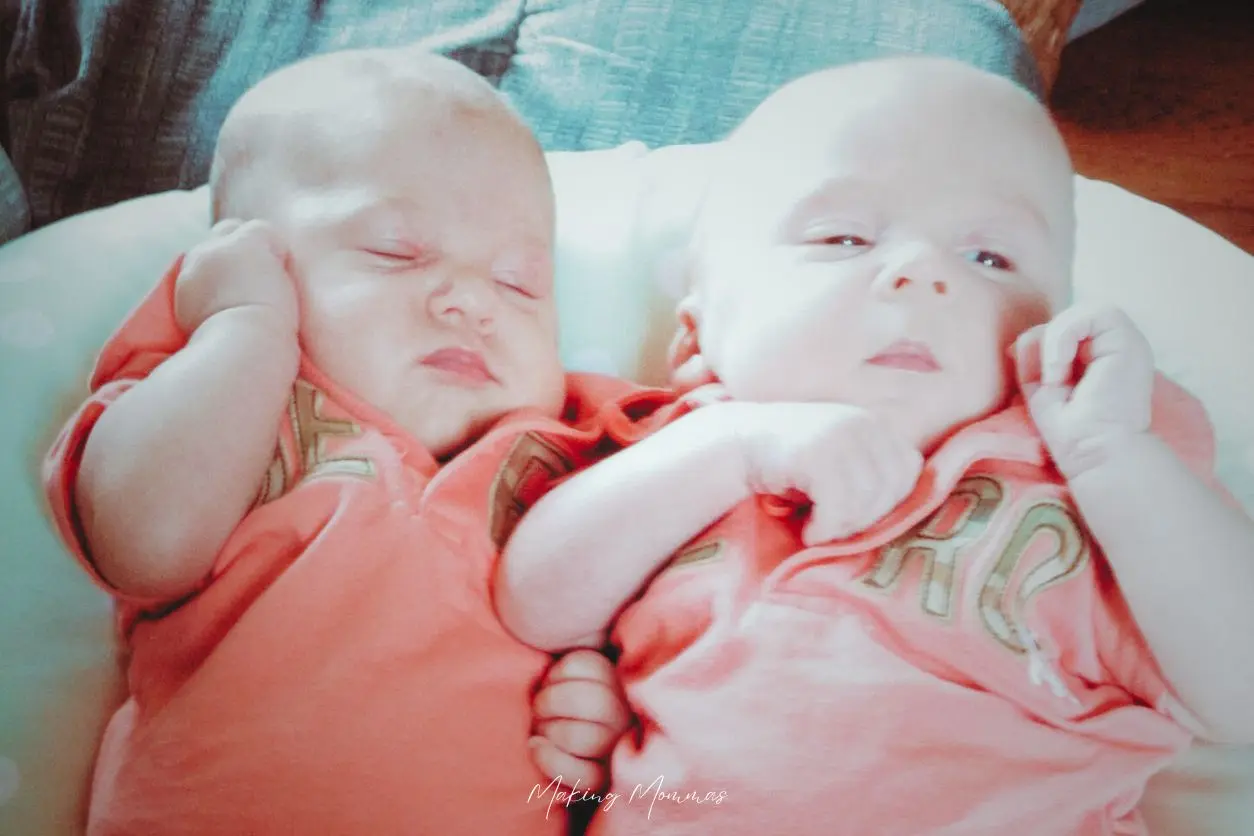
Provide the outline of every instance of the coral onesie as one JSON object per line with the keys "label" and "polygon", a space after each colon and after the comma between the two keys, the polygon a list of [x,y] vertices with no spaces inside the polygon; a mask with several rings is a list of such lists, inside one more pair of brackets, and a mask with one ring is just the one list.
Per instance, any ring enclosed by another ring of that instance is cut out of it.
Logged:
{"label": "coral onesie", "polygon": [[[253,507],[231,536],[204,582],[188,599],[171,604],[118,597],[119,624],[127,656],[129,697],[109,722],[98,756],[90,802],[89,834],[245,834],[555,836],[564,832],[565,817],[530,797],[541,777],[529,759],[530,693],[551,658],[512,639],[494,617],[489,584],[501,545],[522,512],[558,479],[611,449],[598,407],[624,397],[629,385],[605,378],[571,375],[563,422],[517,412],[442,467],[413,439],[378,411],[339,388],[303,359],[269,474]],[[108,405],[186,343],[172,316],[175,266],[104,348],[92,378],[92,395],[64,429],[45,465],[47,492],[63,538],[100,585],[76,520],[73,488],[86,438]]]}
{"label": "coral onesie", "polygon": [[[800,542],[804,508],[766,497],[746,501],[683,548],[620,617],[612,634],[621,651],[619,670],[639,727],[621,740],[612,760],[613,784],[594,817],[592,832],[601,836],[758,836],[762,834],[872,836],[1050,836],[1142,833],[1137,803],[1148,778],[1191,741],[1190,720],[1167,687],[1094,541],[1090,537],[1021,403],[958,431],[929,458],[914,494],[886,519],[855,539],[808,549]],[[1155,400],[1155,430],[1208,479],[1213,442],[1202,406],[1160,377]]]}

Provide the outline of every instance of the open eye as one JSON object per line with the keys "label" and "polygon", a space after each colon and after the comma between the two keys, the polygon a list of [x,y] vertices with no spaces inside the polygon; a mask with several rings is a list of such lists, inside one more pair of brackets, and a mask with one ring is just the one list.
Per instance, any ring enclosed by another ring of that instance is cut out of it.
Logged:
{"label": "open eye", "polygon": [[858,248],[870,246],[870,241],[856,234],[842,233],[841,234],[827,235],[815,238],[812,242],[819,245],[846,248]]}
{"label": "open eye", "polygon": [[1007,257],[994,251],[986,250],[974,250],[966,253],[966,258],[971,261],[994,270],[1005,271],[1011,271],[1015,269],[1015,264]]}

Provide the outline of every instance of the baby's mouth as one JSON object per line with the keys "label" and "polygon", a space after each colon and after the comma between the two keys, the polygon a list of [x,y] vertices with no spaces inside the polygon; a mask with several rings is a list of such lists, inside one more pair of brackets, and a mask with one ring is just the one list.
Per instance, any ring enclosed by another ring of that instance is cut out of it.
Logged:
{"label": "baby's mouth", "polygon": [[898,340],[864,361],[871,365],[920,373],[935,373],[941,371],[942,367],[928,346],[920,342],[909,340]]}
{"label": "baby's mouth", "polygon": [[432,352],[420,360],[422,365],[442,371],[471,383],[483,384],[499,382],[488,367],[482,355],[472,350],[459,347],[446,347]]}

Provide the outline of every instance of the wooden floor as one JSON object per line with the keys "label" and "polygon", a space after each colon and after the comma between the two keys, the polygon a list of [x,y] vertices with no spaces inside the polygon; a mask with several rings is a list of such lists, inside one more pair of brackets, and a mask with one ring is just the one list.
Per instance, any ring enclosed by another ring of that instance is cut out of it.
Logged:
{"label": "wooden floor", "polygon": [[1148,0],[1141,6],[1070,45],[1064,53],[1060,75],[1050,100],[1081,174],[1110,181],[1179,210],[1254,253],[1254,0]]}

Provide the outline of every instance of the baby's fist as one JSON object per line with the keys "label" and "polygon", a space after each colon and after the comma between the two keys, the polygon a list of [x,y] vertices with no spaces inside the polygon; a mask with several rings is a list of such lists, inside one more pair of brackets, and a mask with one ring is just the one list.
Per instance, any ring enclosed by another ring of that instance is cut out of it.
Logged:
{"label": "baby's fist", "polygon": [[264,308],[281,331],[295,334],[299,319],[296,289],[285,268],[286,252],[273,228],[264,221],[223,220],[213,227],[208,238],[191,249],[185,256],[175,287],[175,313],[177,324],[189,335],[209,318],[228,309],[246,307]]}
{"label": "baby's fist", "polygon": [[534,700],[535,734],[531,742],[533,757],[537,766],[549,780],[557,779],[565,786],[594,791],[604,786],[608,778],[606,762],[616,742],[630,722],[630,715],[612,664],[603,654],[588,648],[568,652],[550,667]]}
{"label": "baby's fist", "polygon": [[1147,340],[1124,311],[1113,307],[1077,307],[1065,310],[1048,323],[1029,330],[1020,337],[1013,348],[1016,371],[1032,417],[1060,472],[1070,480],[1105,461],[1113,447],[1129,437],[1149,431],[1155,370],[1152,351]]}

